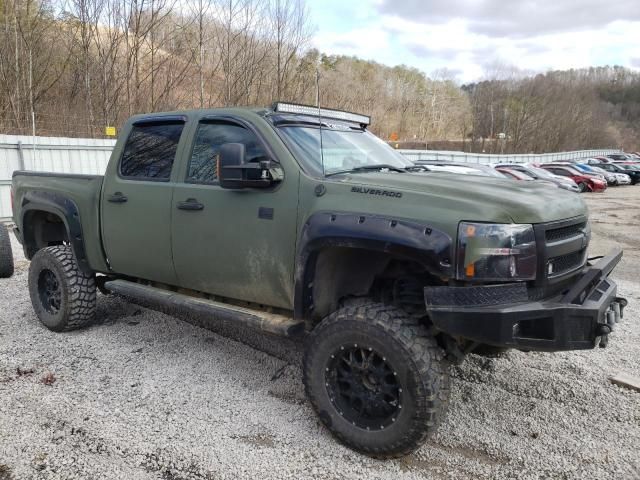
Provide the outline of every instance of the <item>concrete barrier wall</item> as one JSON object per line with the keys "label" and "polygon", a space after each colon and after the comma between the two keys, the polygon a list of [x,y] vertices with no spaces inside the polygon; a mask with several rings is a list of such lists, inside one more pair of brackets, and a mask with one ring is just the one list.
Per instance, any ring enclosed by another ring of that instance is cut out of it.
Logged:
{"label": "concrete barrier wall", "polygon": [[0,135],[0,221],[7,221],[11,218],[10,189],[12,174],[14,170],[30,170],[65,173],[94,174],[104,174],[115,140],[51,137],[41,137]]}
{"label": "concrete barrier wall", "polygon": [[480,154],[450,151],[408,150],[397,150],[412,161],[425,160],[432,160],[466,162],[485,164],[510,163],[544,163],[556,161],[563,161],[586,158],[605,155],[620,152],[616,149],[587,150],[568,152],[564,152],[541,154],[507,154],[503,155],[495,154]]}

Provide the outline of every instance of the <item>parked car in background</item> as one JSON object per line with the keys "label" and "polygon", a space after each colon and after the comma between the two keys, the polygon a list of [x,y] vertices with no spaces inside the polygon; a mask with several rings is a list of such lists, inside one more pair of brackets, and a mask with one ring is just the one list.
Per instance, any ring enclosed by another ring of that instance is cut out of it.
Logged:
{"label": "parked car in background", "polygon": [[610,154],[605,156],[608,158],[614,160],[620,161],[624,161],[629,159],[628,155],[623,153],[619,153],[615,154]]}
{"label": "parked car in background", "polygon": [[618,185],[629,185],[631,184],[631,180],[629,175],[625,174],[616,173],[615,175],[617,179],[618,183]]}
{"label": "parked car in background", "polygon": [[[627,185],[631,184],[631,180],[629,176],[623,173],[619,173],[611,172],[605,169],[600,166],[591,165],[590,167],[597,173],[603,174],[607,180],[608,184],[613,185]],[[611,175],[613,178],[609,184]]]}
{"label": "parked car in background", "polygon": [[504,176],[491,167],[487,165],[465,162],[437,161],[439,160],[421,160],[414,162],[416,166],[418,166],[430,171],[443,171],[452,173],[478,175],[483,176],[490,176],[498,178],[504,178]]}
{"label": "parked car in background", "polygon": [[589,165],[599,165],[611,161],[610,159],[606,159],[606,157],[592,157],[594,158],[580,159],[579,162],[581,163]]}
{"label": "parked car in background", "polygon": [[535,179],[554,183],[557,187],[574,192],[579,192],[579,189],[576,183],[570,178],[556,175],[544,169],[528,164],[498,164],[495,169],[504,167],[524,173]]}
{"label": "parked car in background", "polygon": [[600,160],[601,163],[612,163],[616,160],[614,160],[605,156],[598,156],[593,158]]}
{"label": "parked car in background", "polygon": [[635,164],[630,163],[626,164],[616,164],[620,167],[628,174],[636,172],[640,172],[640,164]]}
{"label": "parked car in background", "polygon": [[505,167],[496,167],[495,169],[503,175],[504,177],[520,181],[534,181],[534,178],[522,172],[512,169]]}
{"label": "parked car in background", "polygon": [[598,171],[598,167],[595,165],[590,165],[584,164],[580,162],[573,162],[572,166],[582,172],[589,175],[595,176],[600,179],[606,181],[609,186],[615,183],[615,177],[611,175],[607,172]]}
{"label": "parked car in background", "polygon": [[555,162],[546,164],[544,165],[548,165],[563,166],[570,167],[585,175],[596,178],[602,181],[607,185],[607,180],[604,175],[594,172],[589,166],[581,164],[577,162],[571,162],[565,161],[567,162]]}
{"label": "parked car in background", "polygon": [[539,180],[531,176],[526,173],[516,170],[508,168],[503,167],[499,167],[495,169],[503,174],[507,178],[508,178],[520,181],[530,181],[535,182],[539,184],[546,185],[553,188],[559,188],[555,183],[543,180]]}
{"label": "parked car in background", "polygon": [[618,184],[618,180],[615,175],[609,172],[602,170],[598,166],[594,165],[588,165],[581,163],[574,163],[573,166],[577,169],[583,172],[591,175],[595,175],[599,178],[606,181],[608,186],[614,186]]}
{"label": "parked car in background", "polygon": [[571,178],[578,186],[580,192],[585,192],[589,191],[594,192],[601,192],[607,189],[606,181],[600,179],[594,176],[586,174],[568,165],[556,164],[544,164],[540,167],[556,175]]}
{"label": "parked car in background", "polygon": [[[625,169],[623,164],[608,163],[600,165],[600,168],[609,172],[620,175],[624,175],[630,178],[630,184],[635,185],[640,181],[640,169],[637,170],[633,169]],[[634,165],[630,164],[628,165],[634,168]]]}

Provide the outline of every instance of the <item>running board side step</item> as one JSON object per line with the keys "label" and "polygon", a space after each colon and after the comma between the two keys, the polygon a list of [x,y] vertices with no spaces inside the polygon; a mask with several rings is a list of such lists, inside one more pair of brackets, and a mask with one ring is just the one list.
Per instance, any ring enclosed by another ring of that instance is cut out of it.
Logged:
{"label": "running board side step", "polygon": [[138,300],[150,304],[151,308],[158,306],[183,311],[188,311],[209,316],[216,320],[223,321],[236,322],[253,329],[262,331],[281,336],[292,337],[304,333],[304,322],[296,321],[289,317],[218,302],[206,299],[191,296],[159,288],[124,280],[113,280],[105,282],[105,289],[111,292],[128,298],[134,301]]}

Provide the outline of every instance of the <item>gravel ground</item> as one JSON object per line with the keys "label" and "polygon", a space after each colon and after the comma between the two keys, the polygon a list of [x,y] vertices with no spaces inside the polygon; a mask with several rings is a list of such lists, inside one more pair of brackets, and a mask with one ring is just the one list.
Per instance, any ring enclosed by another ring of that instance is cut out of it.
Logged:
{"label": "gravel ground", "polygon": [[16,276],[0,282],[0,480],[19,479],[124,478],[128,479],[319,478],[407,479],[416,478],[592,478],[603,479],[640,478],[640,393],[611,385],[606,376],[622,371],[640,378],[640,285],[637,273],[640,186],[619,188],[587,197],[593,213],[593,254],[602,253],[617,243],[626,249],[626,256],[616,272],[621,293],[631,300],[624,319],[606,350],[552,354],[511,352],[495,360],[471,355],[463,366],[455,369],[450,413],[436,435],[416,453],[400,460],[376,461],[341,446],[321,427],[306,400],[301,382],[300,345],[241,331],[229,325],[213,327],[214,331],[110,297],[98,296],[98,323],[84,330],[65,334],[53,334],[39,324],[31,307],[26,284],[28,265],[15,245]]}

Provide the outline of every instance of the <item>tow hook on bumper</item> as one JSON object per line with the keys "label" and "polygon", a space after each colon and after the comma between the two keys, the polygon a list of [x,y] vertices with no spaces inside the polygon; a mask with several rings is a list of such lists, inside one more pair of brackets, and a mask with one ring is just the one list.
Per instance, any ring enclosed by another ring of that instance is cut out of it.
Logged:
{"label": "tow hook on bumper", "polygon": [[627,300],[621,297],[616,297],[614,301],[610,305],[603,318],[598,323],[597,334],[599,338],[599,348],[605,348],[608,344],[609,338],[609,334],[614,331],[616,325],[624,316],[624,309],[627,305]]}

